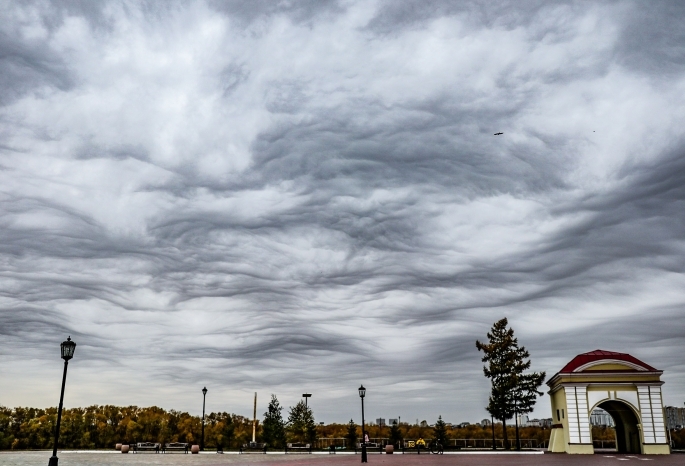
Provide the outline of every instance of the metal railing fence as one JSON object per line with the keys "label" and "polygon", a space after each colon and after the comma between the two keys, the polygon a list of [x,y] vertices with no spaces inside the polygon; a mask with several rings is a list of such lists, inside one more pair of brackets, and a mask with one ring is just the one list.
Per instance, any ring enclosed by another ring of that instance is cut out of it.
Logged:
{"label": "metal railing fence", "polygon": [[[448,442],[448,446],[465,448],[471,448],[492,449],[493,443],[492,439],[450,439]],[[521,448],[530,449],[538,449],[547,447],[547,442],[543,441],[539,441],[536,439],[519,439]],[[495,439],[496,448],[504,448],[504,439]],[[513,449],[516,448],[516,439],[508,439],[509,448]]]}
{"label": "metal railing fence", "polygon": [[616,441],[614,440],[593,440],[593,448],[610,449],[616,449]]}
{"label": "metal railing fence", "polygon": [[[492,449],[493,444],[492,439],[448,439],[447,447],[457,448],[458,447],[465,449],[469,448],[482,449]],[[321,449],[327,449],[331,446],[345,448],[349,446],[346,438],[318,438],[314,444],[314,448]],[[548,442],[535,439],[520,439],[521,448],[530,449],[538,449],[547,448]],[[595,448],[615,448],[615,441],[594,441]],[[370,438],[369,442],[383,446],[390,444],[389,438]],[[503,439],[495,439],[496,448],[501,449],[505,448]],[[415,443],[417,439],[411,439],[405,438],[403,441],[403,446],[409,449],[409,442]],[[509,448],[516,449],[516,439],[508,439]],[[431,438],[424,439],[427,446],[432,442]]]}

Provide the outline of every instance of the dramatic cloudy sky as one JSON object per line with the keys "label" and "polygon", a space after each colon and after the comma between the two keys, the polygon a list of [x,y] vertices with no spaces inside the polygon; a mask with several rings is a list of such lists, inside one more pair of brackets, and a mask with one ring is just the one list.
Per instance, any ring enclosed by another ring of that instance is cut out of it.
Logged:
{"label": "dramatic cloudy sky", "polygon": [[[488,387],[475,346],[494,321],[506,316],[533,357],[533,368],[552,374],[576,354],[598,348],[631,353],[664,371],[665,403],[682,405],[685,397],[685,12],[683,2],[517,2],[260,0],[191,2],[1,2],[0,35],[0,405],[55,406],[62,372],[58,344],[70,334],[78,345],[67,382],[66,405],[115,404],[155,405],[200,413],[202,386],[208,386],[207,409],[250,414],[253,392],[258,391],[260,414],[272,392],[288,407],[307,389],[318,422],[359,420],[358,384],[368,386],[367,417],[461,421],[483,419]],[[548,416],[550,399],[544,396],[533,415]]]}

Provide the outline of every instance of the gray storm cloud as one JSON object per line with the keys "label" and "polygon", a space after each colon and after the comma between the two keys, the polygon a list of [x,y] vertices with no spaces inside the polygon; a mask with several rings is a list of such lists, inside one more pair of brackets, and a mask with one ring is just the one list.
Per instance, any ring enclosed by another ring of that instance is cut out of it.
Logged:
{"label": "gray storm cloud", "polygon": [[[474,421],[484,418],[488,387],[474,343],[494,321],[506,315],[533,357],[534,369],[553,373],[576,354],[597,348],[629,352],[666,371],[665,402],[676,403],[685,395],[684,345],[685,191],[685,9],[674,2],[414,2],[229,1],[216,2],[27,2],[7,4],[0,22],[0,298],[0,404],[54,406],[59,380],[58,344],[69,333],[79,345],[71,371],[67,404],[151,404],[197,412],[200,387],[211,388],[207,409],[249,413],[252,392],[276,393],[286,407],[309,389],[318,421],[343,421],[357,416],[356,387],[363,382],[368,389],[370,416]],[[547,416],[549,401],[543,397],[535,415]]]}

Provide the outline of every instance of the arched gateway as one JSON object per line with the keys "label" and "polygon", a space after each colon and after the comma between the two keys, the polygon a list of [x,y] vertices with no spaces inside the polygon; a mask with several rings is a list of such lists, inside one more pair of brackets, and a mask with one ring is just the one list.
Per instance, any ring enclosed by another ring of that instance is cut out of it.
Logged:
{"label": "arched gateway", "polygon": [[648,365],[629,354],[597,350],[578,355],[548,381],[554,423],[552,429],[548,451],[588,454],[594,453],[590,422],[590,415],[597,406],[608,412],[614,420],[616,431],[617,451],[628,453],[657,454],[669,454],[670,450],[666,437],[664,422],[660,377],[663,372]]}

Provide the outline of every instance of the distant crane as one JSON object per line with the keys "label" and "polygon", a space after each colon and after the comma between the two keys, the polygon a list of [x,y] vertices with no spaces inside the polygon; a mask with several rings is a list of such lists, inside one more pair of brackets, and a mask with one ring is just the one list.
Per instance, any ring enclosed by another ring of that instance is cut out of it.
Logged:
{"label": "distant crane", "polygon": [[493,134],[496,136],[501,135],[504,133],[500,132],[498,132]]}

